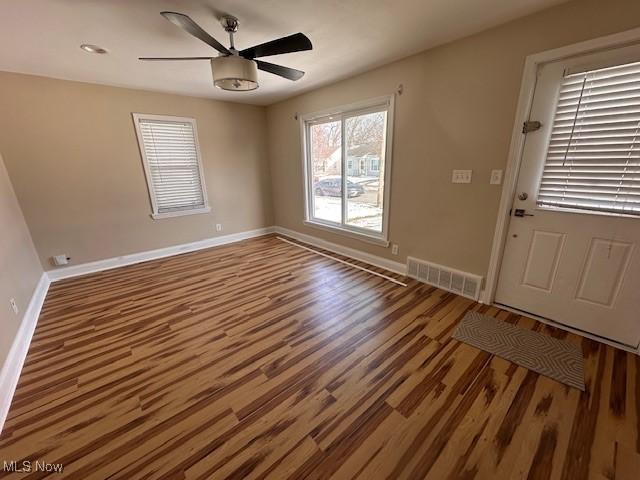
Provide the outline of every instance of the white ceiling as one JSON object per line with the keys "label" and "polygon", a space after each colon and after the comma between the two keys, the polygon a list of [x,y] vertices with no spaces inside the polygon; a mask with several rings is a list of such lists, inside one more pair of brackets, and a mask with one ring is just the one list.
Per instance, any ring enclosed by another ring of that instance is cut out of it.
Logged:
{"label": "white ceiling", "polygon": [[[0,70],[33,74],[66,79],[236,101],[265,105],[438,45],[560,3],[567,0],[175,0],[14,0],[2,2],[0,14]],[[307,71],[304,78],[295,83],[264,72],[259,73],[260,88],[254,92],[236,93],[220,91],[213,86],[208,61],[140,63],[137,56],[208,56],[216,53],[212,48],[182,31],[158,14],[164,10],[177,11],[188,15],[222,43],[228,46],[228,37],[215,17],[221,13],[231,13],[240,19],[240,29],[236,37],[236,47],[240,49],[300,31],[310,38],[314,46],[313,51],[269,57],[264,60]],[[108,55],[87,54],[78,48],[81,43],[95,44],[110,50]]]}

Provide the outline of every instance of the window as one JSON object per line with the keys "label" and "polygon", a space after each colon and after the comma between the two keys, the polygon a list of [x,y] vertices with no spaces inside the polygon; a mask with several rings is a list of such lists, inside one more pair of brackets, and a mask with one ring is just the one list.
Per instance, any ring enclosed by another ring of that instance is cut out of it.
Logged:
{"label": "window", "polygon": [[133,114],[139,144],[152,206],[152,217],[155,219],[189,214],[210,212],[208,204],[203,175],[195,120],[190,118],[151,115]]}
{"label": "window", "polygon": [[567,72],[561,84],[547,155],[537,199],[538,206],[545,208],[559,208],[640,216],[640,62],[593,70],[578,72]]}
{"label": "window", "polygon": [[[393,112],[393,96],[317,114],[307,115],[301,119],[304,140],[306,201],[306,222],[316,226],[332,229],[376,243],[387,244],[387,236],[391,139]],[[325,165],[321,172],[316,165]]]}

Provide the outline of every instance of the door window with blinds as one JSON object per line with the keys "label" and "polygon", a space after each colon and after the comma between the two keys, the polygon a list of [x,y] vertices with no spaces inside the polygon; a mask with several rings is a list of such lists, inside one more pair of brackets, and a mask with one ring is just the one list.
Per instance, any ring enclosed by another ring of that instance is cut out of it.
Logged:
{"label": "door window with blinds", "polygon": [[139,114],[133,114],[137,134],[152,206],[152,215],[155,219],[210,211],[208,204],[203,174],[195,120],[190,118]]}
{"label": "door window with blinds", "polygon": [[551,136],[537,198],[537,207],[597,213],[640,216],[640,61],[584,71],[566,71],[561,84],[552,127]]}

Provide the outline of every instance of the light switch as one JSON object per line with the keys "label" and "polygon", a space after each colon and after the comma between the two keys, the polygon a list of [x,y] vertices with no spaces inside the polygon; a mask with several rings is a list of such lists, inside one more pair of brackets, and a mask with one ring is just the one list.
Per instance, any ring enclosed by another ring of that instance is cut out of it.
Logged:
{"label": "light switch", "polygon": [[502,181],[503,170],[499,169],[495,169],[491,171],[490,184],[495,185],[499,185],[503,182]]}
{"label": "light switch", "polygon": [[53,258],[53,262],[55,266],[67,265],[69,262],[69,257],[65,254],[61,254],[63,255],[55,255]]}
{"label": "light switch", "polygon": [[452,183],[471,183],[472,175],[472,170],[453,170],[452,175]]}

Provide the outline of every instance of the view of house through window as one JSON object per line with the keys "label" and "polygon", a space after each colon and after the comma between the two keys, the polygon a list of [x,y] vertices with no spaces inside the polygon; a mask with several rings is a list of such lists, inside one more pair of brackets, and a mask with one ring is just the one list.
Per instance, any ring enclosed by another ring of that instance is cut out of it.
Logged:
{"label": "view of house through window", "polygon": [[348,188],[347,201],[347,214],[346,223],[358,227],[374,230],[378,233],[382,231],[384,175],[380,166],[384,164],[386,121],[386,111],[349,117],[345,119],[345,141],[346,155],[348,159],[354,159],[353,168],[347,171]]}
{"label": "view of house through window", "polygon": [[337,223],[341,223],[342,213],[341,201],[342,179],[341,148],[341,121],[329,121],[328,122],[315,124],[310,127],[310,149],[313,177],[313,216],[318,219]]}
{"label": "view of house through window", "polygon": [[307,136],[308,174],[313,176],[308,180],[310,188],[310,219],[333,223],[342,227],[367,230],[374,234],[382,234],[383,226],[385,177],[385,158],[387,123],[387,105],[374,109],[369,109],[359,112],[345,113],[307,123]]}

